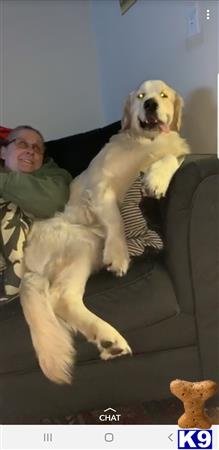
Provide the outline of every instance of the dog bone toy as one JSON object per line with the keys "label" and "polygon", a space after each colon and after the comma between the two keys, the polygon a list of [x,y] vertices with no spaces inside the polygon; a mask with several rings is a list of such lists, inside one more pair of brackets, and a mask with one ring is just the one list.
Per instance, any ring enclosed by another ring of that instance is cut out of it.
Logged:
{"label": "dog bone toy", "polygon": [[178,419],[178,423],[179,427],[184,428],[194,428],[207,429],[211,427],[212,425],[211,419],[207,415],[204,410],[204,405],[205,401],[214,395],[218,387],[216,382],[209,380],[202,381],[198,382],[191,382],[175,379],[170,384],[170,391],[183,402],[185,411],[183,415]]}

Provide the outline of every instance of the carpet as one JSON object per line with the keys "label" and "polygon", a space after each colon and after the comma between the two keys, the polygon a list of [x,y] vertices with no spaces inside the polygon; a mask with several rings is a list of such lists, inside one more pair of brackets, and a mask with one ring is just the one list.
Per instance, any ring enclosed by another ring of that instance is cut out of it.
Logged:
{"label": "carpet", "polygon": [[[118,425],[139,424],[152,425],[177,424],[178,419],[183,412],[183,404],[177,399],[172,398],[161,401],[154,401],[130,407],[114,407],[116,410],[116,414],[121,414],[119,422],[113,422],[113,425],[120,424]],[[112,424],[112,422],[106,421],[102,422],[98,417],[103,414],[103,410],[96,410],[94,411],[82,412],[78,414],[55,418],[43,419],[39,424],[52,424],[57,425],[63,424],[75,425],[73,424],[92,425],[96,424],[101,425]],[[205,410],[212,419],[213,423],[219,424],[219,408],[213,407]]]}

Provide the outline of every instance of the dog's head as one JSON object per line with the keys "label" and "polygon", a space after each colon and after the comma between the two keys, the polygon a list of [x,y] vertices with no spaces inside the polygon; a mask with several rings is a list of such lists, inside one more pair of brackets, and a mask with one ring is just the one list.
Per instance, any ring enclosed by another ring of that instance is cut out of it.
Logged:
{"label": "dog's head", "polygon": [[122,130],[127,130],[129,129],[140,134],[142,134],[151,139],[161,132],[167,132],[171,130],[179,131],[181,124],[181,120],[183,101],[181,97],[170,87],[162,81],[158,80],[144,81],[135,92],[130,93],[125,105],[123,118],[122,119]]}

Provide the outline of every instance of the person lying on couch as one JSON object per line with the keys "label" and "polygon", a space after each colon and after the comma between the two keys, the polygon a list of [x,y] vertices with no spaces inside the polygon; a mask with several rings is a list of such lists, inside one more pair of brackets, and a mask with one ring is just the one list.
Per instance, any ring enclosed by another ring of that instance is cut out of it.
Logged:
{"label": "person lying on couch", "polygon": [[7,302],[17,296],[19,291],[20,280],[22,275],[22,266],[23,250],[27,234],[34,219],[42,219],[52,217],[56,211],[62,211],[69,197],[69,185],[72,179],[71,175],[64,169],[60,168],[52,159],[46,157],[44,139],[41,133],[33,127],[26,125],[21,125],[10,131],[8,135],[2,142],[0,152],[1,163],[0,170],[0,251],[3,257],[2,260],[4,287],[4,294],[0,300]]}
{"label": "person lying on couch", "polygon": [[[67,171],[58,167],[52,159],[45,157],[45,145],[42,133],[27,125],[17,127],[11,131],[1,146],[1,157],[3,164],[0,169],[0,251],[3,256],[2,269],[4,284],[4,293],[0,299],[0,304],[10,301],[18,296],[22,270],[23,251],[26,238],[34,219],[42,219],[52,217],[56,211],[63,210],[69,196],[69,184],[72,178]],[[151,251],[156,254],[163,249],[163,243],[159,234],[155,231],[148,228],[147,223],[140,206],[143,195],[141,189],[142,184],[140,175],[130,188],[125,197],[121,210],[129,253],[132,258],[143,255],[146,249],[147,256]]]}

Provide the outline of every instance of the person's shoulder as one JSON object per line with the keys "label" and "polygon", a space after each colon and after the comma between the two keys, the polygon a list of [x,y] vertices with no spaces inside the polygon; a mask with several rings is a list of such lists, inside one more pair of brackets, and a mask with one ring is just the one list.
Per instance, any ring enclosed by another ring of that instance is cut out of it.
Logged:
{"label": "person's shoulder", "polygon": [[45,161],[41,168],[36,172],[36,175],[47,175],[52,177],[61,176],[67,181],[70,182],[72,179],[72,177],[70,173],[66,170],[62,168],[50,157],[48,157]]}

